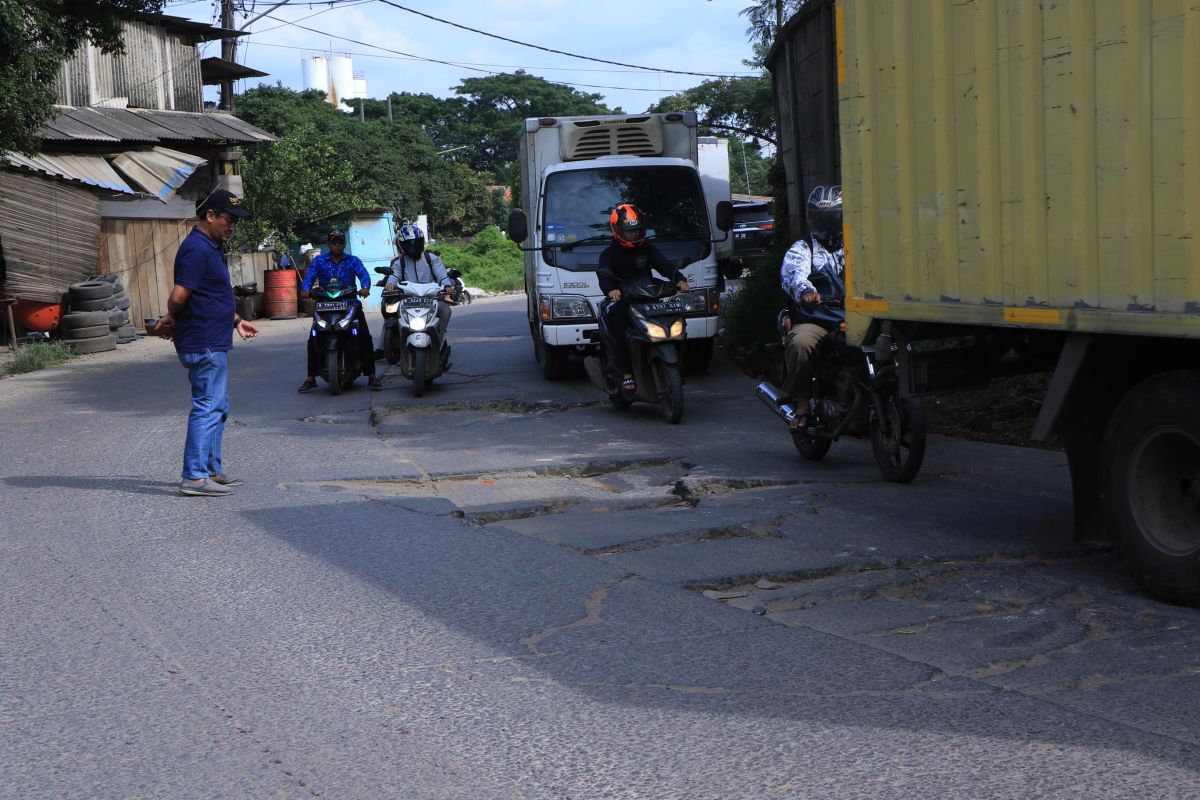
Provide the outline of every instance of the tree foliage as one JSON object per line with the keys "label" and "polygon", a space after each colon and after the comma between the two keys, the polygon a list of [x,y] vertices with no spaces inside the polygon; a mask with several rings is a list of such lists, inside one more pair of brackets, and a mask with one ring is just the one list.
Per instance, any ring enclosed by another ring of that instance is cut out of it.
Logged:
{"label": "tree foliage", "polygon": [[0,0],[0,151],[19,151],[28,154],[37,153],[41,143],[40,128],[52,115],[55,98],[51,86],[63,63],[88,39],[105,52],[122,52],[121,21],[141,14],[161,12],[163,0]]}
{"label": "tree foliage", "polygon": [[523,255],[518,246],[504,236],[497,226],[489,226],[477,233],[468,244],[444,244],[440,246],[440,255],[447,266],[456,268],[463,273],[463,280],[466,285],[492,291],[510,291],[522,288],[524,281],[524,266]]}
{"label": "tree foliage", "polygon": [[695,87],[665,98],[651,108],[658,112],[697,110],[700,124],[718,133],[734,134],[744,139],[775,144],[775,112],[772,82],[768,75],[760,75],[735,78],[722,78],[706,81]]}

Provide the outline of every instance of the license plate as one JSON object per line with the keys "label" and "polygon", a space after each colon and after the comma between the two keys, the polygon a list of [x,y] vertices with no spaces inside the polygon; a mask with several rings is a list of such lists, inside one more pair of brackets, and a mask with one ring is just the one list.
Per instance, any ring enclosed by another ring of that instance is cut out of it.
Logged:
{"label": "license plate", "polygon": [[344,311],[349,309],[349,302],[345,301],[323,301],[316,303],[315,308],[316,312],[321,312]]}
{"label": "license plate", "polygon": [[638,305],[638,309],[648,316],[652,316],[683,313],[685,309],[684,305],[680,302],[672,301],[668,301]]}
{"label": "license plate", "polygon": [[743,240],[746,238],[747,234],[743,233],[736,233],[735,235],[735,239],[738,240]]}
{"label": "license plate", "polygon": [[433,298],[412,298],[404,300],[404,306],[407,308],[433,308],[435,301]]}

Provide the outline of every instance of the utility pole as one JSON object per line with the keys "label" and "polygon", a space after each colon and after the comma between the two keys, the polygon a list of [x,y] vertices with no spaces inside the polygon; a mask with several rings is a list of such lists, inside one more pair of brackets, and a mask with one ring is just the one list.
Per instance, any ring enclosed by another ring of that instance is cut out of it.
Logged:
{"label": "utility pole", "polygon": [[392,96],[390,93],[387,99],[387,111],[388,115],[389,125],[393,124],[393,117]]}
{"label": "utility pole", "polygon": [[[233,114],[233,78],[226,78],[221,81],[220,88],[220,99],[219,108]],[[221,26],[228,30],[234,30],[234,15],[233,0],[221,0]],[[236,49],[237,43],[235,38],[224,38],[222,42],[222,59],[229,62],[236,62]]]}

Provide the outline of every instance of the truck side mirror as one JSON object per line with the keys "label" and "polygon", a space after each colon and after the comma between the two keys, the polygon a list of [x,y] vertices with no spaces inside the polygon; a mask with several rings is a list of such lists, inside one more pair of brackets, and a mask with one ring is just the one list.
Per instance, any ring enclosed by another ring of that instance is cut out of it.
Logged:
{"label": "truck side mirror", "polygon": [[717,203],[715,216],[717,228],[722,231],[727,232],[733,227],[734,221],[734,216],[732,202],[723,200]]}
{"label": "truck side mirror", "polygon": [[[529,234],[528,227],[528,222],[525,214],[522,209],[514,209],[511,213],[508,222],[508,233],[509,239],[515,243],[519,244],[527,239]],[[730,213],[732,216],[732,209]]]}

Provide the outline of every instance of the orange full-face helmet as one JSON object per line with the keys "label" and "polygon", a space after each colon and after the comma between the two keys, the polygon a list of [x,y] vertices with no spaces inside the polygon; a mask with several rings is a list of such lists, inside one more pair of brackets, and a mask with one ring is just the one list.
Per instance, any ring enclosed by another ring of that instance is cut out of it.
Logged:
{"label": "orange full-face helmet", "polygon": [[644,215],[637,207],[629,203],[624,203],[615,207],[610,216],[610,227],[616,241],[623,246],[631,248],[638,247],[644,242],[646,235]]}

